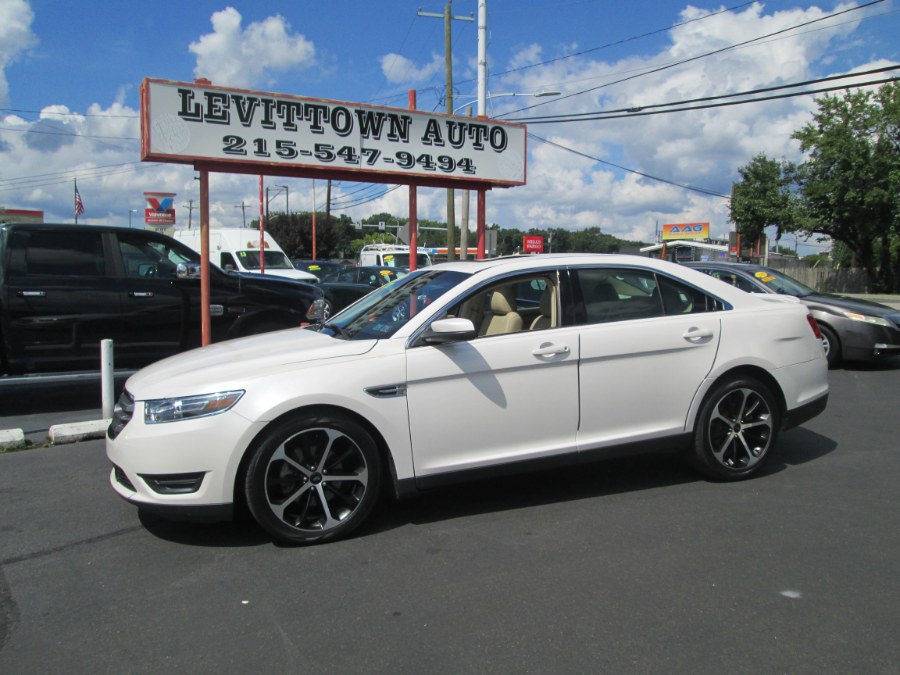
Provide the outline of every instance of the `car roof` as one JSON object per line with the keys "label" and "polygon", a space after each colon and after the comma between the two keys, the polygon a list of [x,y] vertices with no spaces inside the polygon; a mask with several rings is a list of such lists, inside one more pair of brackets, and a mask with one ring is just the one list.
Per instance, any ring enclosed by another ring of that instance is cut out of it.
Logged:
{"label": "car roof", "polygon": [[711,268],[732,269],[740,271],[752,271],[766,269],[763,265],[752,263],[725,261],[688,261],[690,262],[679,263],[687,267],[702,267]]}

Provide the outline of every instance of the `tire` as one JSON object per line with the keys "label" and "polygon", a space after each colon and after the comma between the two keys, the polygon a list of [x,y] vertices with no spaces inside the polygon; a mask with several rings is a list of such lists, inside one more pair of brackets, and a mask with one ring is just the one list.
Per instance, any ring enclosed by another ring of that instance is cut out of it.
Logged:
{"label": "tire", "polygon": [[741,377],[724,381],[716,386],[706,398],[700,410],[694,432],[694,440],[690,458],[695,467],[710,478],[721,480],[738,480],[748,478],[758,471],[771,453],[777,437],[781,422],[779,409],[770,390],[758,380],[748,377]]}
{"label": "tire", "polygon": [[380,488],[382,469],[381,459],[374,440],[360,425],[342,415],[317,415],[305,414],[287,420],[271,428],[257,445],[249,463],[244,483],[244,492],[249,510],[259,525],[277,541],[290,544],[303,545],[336,540],[349,534],[365,520],[375,504]]}
{"label": "tire", "polygon": [[331,301],[326,298],[323,302],[322,316],[321,319],[322,323],[326,322],[332,316],[333,312],[333,306]]}
{"label": "tire", "polygon": [[841,360],[841,343],[835,331],[826,325],[818,324],[822,335],[828,367],[833,368],[837,366]]}

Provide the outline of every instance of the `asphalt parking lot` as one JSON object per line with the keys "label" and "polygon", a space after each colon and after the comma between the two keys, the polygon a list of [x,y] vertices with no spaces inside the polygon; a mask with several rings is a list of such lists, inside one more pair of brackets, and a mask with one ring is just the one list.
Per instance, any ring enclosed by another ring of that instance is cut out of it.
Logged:
{"label": "asphalt parking lot", "polygon": [[631,459],[441,490],[408,502],[382,504],[369,524],[351,540],[313,548],[279,548],[249,522],[200,526],[166,522],[141,513],[112,494],[101,440],[0,455],[0,672],[246,672],[260,669],[329,672],[685,672],[896,673],[900,661],[897,562],[900,557],[900,444],[900,361],[877,366],[832,370],[832,394],[827,413],[783,435],[776,460],[759,479],[736,484],[706,483],[672,457]]}

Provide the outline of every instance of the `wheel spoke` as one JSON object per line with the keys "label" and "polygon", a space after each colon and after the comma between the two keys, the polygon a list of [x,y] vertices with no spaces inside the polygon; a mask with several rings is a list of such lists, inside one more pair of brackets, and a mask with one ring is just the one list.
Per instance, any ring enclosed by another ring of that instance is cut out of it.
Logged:
{"label": "wheel spoke", "polygon": [[320,484],[315,487],[324,516],[324,522],[321,529],[326,530],[330,529],[340,524],[340,520],[336,518],[332,515],[331,509],[325,495],[324,486]]}
{"label": "wheel spoke", "polygon": [[283,461],[307,477],[312,473],[306,468],[287,455],[285,451],[285,443],[282,443],[273,454],[269,462],[270,466],[277,461]]}
{"label": "wheel spoke", "polygon": [[275,515],[281,520],[285,520],[284,514],[286,509],[294,504],[294,502],[305,494],[307,494],[307,503],[304,508],[303,515],[309,507],[309,496],[310,484],[306,483],[285,499],[279,503],[274,503],[267,497],[269,505]]}

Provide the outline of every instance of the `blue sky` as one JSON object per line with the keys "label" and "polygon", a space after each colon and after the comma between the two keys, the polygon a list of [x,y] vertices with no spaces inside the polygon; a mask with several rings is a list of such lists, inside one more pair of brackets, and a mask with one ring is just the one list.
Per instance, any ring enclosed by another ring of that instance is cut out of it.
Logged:
{"label": "blue sky", "polygon": [[[47,220],[72,221],[72,181],[76,178],[87,209],[81,222],[124,224],[131,209],[143,209],[143,191],[176,192],[179,224],[187,223],[189,201],[199,198],[191,167],[140,163],[139,84],[146,77],[189,81],[202,74],[216,84],[405,108],[408,89],[417,89],[419,109],[444,110],[443,21],[416,15],[418,9],[441,14],[445,3],[361,0],[237,2],[64,2],[60,0],[0,0],[0,206],[44,210]],[[619,3],[597,0],[488,0],[488,113],[506,119],[644,106],[771,87],[900,63],[900,23],[895,0],[866,4],[777,1],[764,3],[646,0]],[[803,158],[791,133],[809,121],[815,99],[808,95],[768,102],[668,114],[561,124],[529,124],[528,185],[489,193],[487,221],[509,227],[600,227],[605,232],[629,239],[653,240],[658,224],[709,220],[716,236],[728,231],[726,198],[739,168],[759,153],[795,160]],[[334,210],[358,220],[383,210],[407,216],[406,191],[344,182],[333,187]],[[242,202],[258,210],[258,182],[254,177],[218,174],[211,179],[212,224],[240,225]],[[453,21],[455,105],[461,105],[476,98],[477,22]],[[445,220],[446,196],[441,190],[420,190],[418,217]],[[271,183],[289,184],[291,210],[312,208],[312,181],[274,178]],[[477,15],[477,0],[454,0],[453,15]],[[527,94],[549,90],[563,92],[557,98],[531,99]]]}

